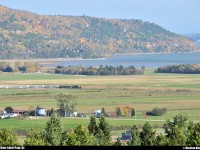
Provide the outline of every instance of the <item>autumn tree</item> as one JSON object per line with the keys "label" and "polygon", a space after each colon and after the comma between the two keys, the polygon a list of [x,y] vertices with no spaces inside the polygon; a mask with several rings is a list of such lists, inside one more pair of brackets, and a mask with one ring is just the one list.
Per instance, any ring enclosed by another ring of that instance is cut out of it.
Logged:
{"label": "autumn tree", "polygon": [[116,116],[120,117],[121,116],[131,116],[132,112],[132,110],[133,110],[131,106],[124,106],[122,107],[117,107],[116,110]]}
{"label": "autumn tree", "polygon": [[19,71],[18,67],[14,67],[14,69],[13,69],[15,73],[18,73]]}
{"label": "autumn tree", "polygon": [[19,68],[23,66],[21,61],[16,61],[15,63],[15,67]]}
{"label": "autumn tree", "polygon": [[34,67],[36,72],[37,72],[41,70],[41,64],[40,66],[39,62],[35,62]]}
{"label": "autumn tree", "polygon": [[9,64],[8,62],[2,61],[4,62],[0,62],[0,71],[2,71],[6,69]]}

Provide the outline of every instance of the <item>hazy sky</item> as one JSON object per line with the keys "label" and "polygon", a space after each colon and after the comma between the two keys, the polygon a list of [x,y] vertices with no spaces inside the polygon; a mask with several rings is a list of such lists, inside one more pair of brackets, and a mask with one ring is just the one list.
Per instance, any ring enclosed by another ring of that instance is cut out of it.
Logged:
{"label": "hazy sky", "polygon": [[200,0],[0,0],[0,5],[6,6],[12,8],[25,10],[39,14],[52,15],[74,15],[79,16],[84,14],[87,16],[91,16],[108,18],[127,19],[140,19],[146,21],[153,22],[163,27],[168,30],[181,34],[190,33],[200,33]]}

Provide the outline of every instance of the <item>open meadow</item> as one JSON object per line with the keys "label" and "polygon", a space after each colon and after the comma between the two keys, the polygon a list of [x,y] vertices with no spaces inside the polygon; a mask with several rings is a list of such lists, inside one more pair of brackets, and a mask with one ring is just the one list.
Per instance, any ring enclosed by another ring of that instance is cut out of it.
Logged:
{"label": "open meadow", "polygon": [[[145,71],[145,75],[115,76],[74,76],[50,74],[0,74],[0,85],[39,85],[52,84],[59,85],[63,84],[72,85],[78,85],[82,87],[81,89],[0,89],[0,110],[4,110],[5,107],[10,106],[17,110],[29,110],[29,108],[39,106],[48,109],[52,108],[57,109],[57,104],[55,98],[56,95],[62,93],[75,95],[78,97],[76,111],[85,113],[85,114],[90,115],[93,111],[104,107],[107,112],[115,112],[116,107],[121,106],[132,106],[136,111],[136,118],[130,118],[108,119],[109,123],[114,127],[128,125],[126,126],[131,126],[134,124],[141,125],[148,121],[156,127],[162,127],[162,125],[166,119],[171,119],[176,114],[181,112],[187,114],[190,120],[196,121],[200,121],[200,76],[196,74],[156,74],[152,72],[154,71],[150,69]],[[44,127],[45,124],[48,118],[42,119],[4,119],[0,120],[0,127],[10,128],[15,130],[19,129],[28,130],[33,127],[38,128]],[[64,127],[67,129],[75,127],[80,124],[89,124],[89,118],[62,118],[61,120]],[[146,111],[150,111],[154,108],[167,108],[167,113],[162,116],[148,116],[144,115]]]}

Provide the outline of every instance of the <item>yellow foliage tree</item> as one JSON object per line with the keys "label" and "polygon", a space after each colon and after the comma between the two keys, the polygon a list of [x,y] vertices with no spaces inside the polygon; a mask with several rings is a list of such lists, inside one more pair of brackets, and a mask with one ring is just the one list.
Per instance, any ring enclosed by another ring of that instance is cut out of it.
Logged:
{"label": "yellow foliage tree", "polygon": [[83,44],[86,43],[86,39],[84,38],[79,38],[79,42]]}

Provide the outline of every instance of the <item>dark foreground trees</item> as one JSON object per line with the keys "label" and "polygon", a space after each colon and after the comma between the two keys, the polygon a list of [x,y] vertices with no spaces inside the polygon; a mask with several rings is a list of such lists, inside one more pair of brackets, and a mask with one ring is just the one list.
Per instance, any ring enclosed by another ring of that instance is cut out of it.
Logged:
{"label": "dark foreground trees", "polygon": [[16,138],[13,132],[9,129],[3,129],[5,128],[1,129],[0,130],[0,145],[3,146],[14,146],[18,145]]}
{"label": "dark foreground trees", "polygon": [[[188,122],[187,116],[181,114],[177,115],[171,120],[167,120],[163,127],[164,131],[164,134],[160,133],[156,133],[156,130],[152,128],[152,127],[147,121],[144,125],[140,131],[137,126],[134,125],[131,130],[132,134],[132,139],[126,143],[122,141],[118,137],[116,142],[112,142],[110,126],[103,115],[96,122],[96,118],[92,117],[90,118],[90,122],[88,126],[80,125],[75,128],[76,129],[71,129],[67,131],[64,131],[59,118],[54,111],[50,118],[47,122],[45,128],[40,130],[36,129],[29,131],[24,142],[24,146],[38,146],[36,145],[42,146],[46,145],[47,146],[84,146],[88,145],[105,146],[110,146],[108,145],[117,146],[121,146],[125,145],[132,146],[200,146],[200,123]],[[10,130],[6,129],[0,129],[0,145],[5,146],[13,146],[20,145],[15,141],[17,141],[15,135]]]}
{"label": "dark foreground trees", "polygon": [[80,145],[86,146],[91,145],[102,146],[111,145],[111,134],[110,127],[108,123],[103,115],[100,117],[98,124],[95,119],[97,118],[91,117],[90,123],[88,126],[80,125],[75,128],[76,129],[71,129],[67,131],[63,130],[63,128],[61,125],[60,119],[56,114],[54,111],[51,116],[49,121],[47,121],[46,125],[44,129],[45,130],[40,130],[32,129],[27,135],[24,144],[26,146],[38,146],[36,145],[45,146],[43,145],[50,146],[82,146]]}
{"label": "dark foreground trees", "polygon": [[173,120],[167,120],[163,127],[164,129],[164,133],[166,134],[159,133],[161,134],[156,134],[152,127],[151,127],[149,123],[145,123],[141,131],[135,126],[133,126],[132,131],[132,140],[129,141],[128,144],[129,145],[154,146],[196,146],[200,145],[200,123],[198,122],[199,123],[188,122],[188,117],[182,114],[181,114],[174,116]]}

